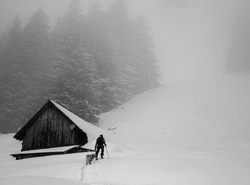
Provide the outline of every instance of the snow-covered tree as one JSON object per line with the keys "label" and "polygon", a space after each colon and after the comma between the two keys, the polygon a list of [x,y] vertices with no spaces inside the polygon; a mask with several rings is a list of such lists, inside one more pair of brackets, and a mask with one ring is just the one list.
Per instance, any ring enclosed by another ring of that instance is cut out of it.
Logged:
{"label": "snow-covered tree", "polygon": [[1,127],[5,128],[17,128],[19,123],[19,119],[22,112],[19,108],[20,107],[19,100],[20,93],[24,86],[23,82],[24,76],[22,69],[22,65],[21,60],[23,56],[22,30],[20,20],[17,15],[8,33],[6,33],[5,40],[5,45],[4,49],[1,54],[1,59],[2,63],[1,70],[1,78],[0,76],[1,84],[0,90],[1,96],[1,102],[0,107],[1,113],[0,122],[2,123]]}
{"label": "snow-covered tree", "polygon": [[115,60],[117,64],[116,66],[119,72],[118,71],[119,76],[117,77],[118,83],[120,87],[126,89],[129,93],[136,94],[157,86],[157,74],[156,59],[154,55],[153,48],[150,38],[148,29],[146,25],[146,21],[142,17],[137,20],[133,20],[129,18],[128,11],[124,0],[115,0],[111,6],[108,12],[109,19],[110,23],[110,30],[113,34],[113,37],[116,43],[116,51]]}
{"label": "snow-covered tree", "polygon": [[136,73],[135,76],[137,80],[137,82],[135,85],[135,92],[140,93],[149,89],[155,88],[159,85],[158,80],[159,75],[158,72],[157,60],[153,49],[154,44],[153,46],[152,40],[149,34],[149,28],[147,25],[146,19],[142,16],[141,16],[135,21],[134,26],[134,42],[132,50],[133,54],[132,55],[134,58],[134,68],[136,69]]}
{"label": "snow-covered tree", "polygon": [[34,13],[28,23],[22,29],[18,16],[15,20],[11,29],[0,42],[0,80],[2,85],[0,88],[1,97],[0,98],[0,121],[5,124],[4,129],[14,128],[15,129],[26,122],[48,99],[52,99],[62,104],[71,111],[88,121],[94,123],[98,122],[98,115],[102,112],[109,111],[125,102],[134,95],[155,87],[158,85],[158,78],[157,61],[153,51],[153,47],[145,19],[141,18],[134,20],[129,17],[127,6],[124,0],[114,0],[107,12],[103,9],[98,1],[94,1],[87,13],[83,13],[81,0],[71,0],[63,15],[59,19],[50,32],[49,21],[44,11],[40,9]]}
{"label": "snow-covered tree", "polygon": [[16,98],[16,107],[20,109],[19,112],[23,115],[15,114],[20,116],[18,122],[25,124],[26,122],[45,100],[46,89],[49,83],[47,79],[47,72],[50,67],[50,58],[51,58],[49,46],[49,37],[50,31],[48,17],[41,8],[34,13],[29,21],[25,26],[22,33],[22,51],[21,56],[18,61],[20,69],[21,81],[18,87],[15,91],[17,95]]}
{"label": "snow-covered tree", "polygon": [[38,74],[47,70],[48,64],[50,57],[49,40],[49,36],[50,30],[48,17],[47,16],[41,8],[39,10],[35,12],[30,20],[26,26],[25,26],[23,35],[25,54],[23,65],[25,66],[28,74],[36,77],[42,74]]}
{"label": "snow-covered tree", "polygon": [[[101,111],[98,108],[98,104],[99,100],[102,95],[100,88],[100,82],[99,78],[93,58],[87,47],[87,38],[85,29],[86,23],[85,17],[82,13],[80,6],[81,5],[79,0],[72,0],[63,17],[60,22],[60,25],[62,33],[59,33],[60,37],[60,41],[55,41],[54,49],[55,48],[53,64],[54,72],[54,84],[51,90],[53,98],[58,100],[71,107],[70,110],[76,113],[87,121],[94,122],[98,121],[96,114]],[[91,110],[87,114],[85,110]]]}

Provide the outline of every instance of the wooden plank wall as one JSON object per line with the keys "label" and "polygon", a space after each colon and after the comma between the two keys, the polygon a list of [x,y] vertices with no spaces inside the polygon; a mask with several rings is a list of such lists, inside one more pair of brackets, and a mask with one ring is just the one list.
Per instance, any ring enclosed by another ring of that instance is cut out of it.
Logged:
{"label": "wooden plank wall", "polygon": [[[86,133],[80,132],[79,133],[79,129],[75,128],[70,120],[66,118],[63,114],[53,107],[48,107],[30,127],[27,131],[23,140],[22,147],[22,151],[27,150],[33,149],[37,149],[53,147],[63,146],[75,144],[80,144],[75,142],[81,142],[81,138],[83,140],[87,139],[87,135],[84,139],[84,134]],[[85,143],[88,141],[84,141]]]}

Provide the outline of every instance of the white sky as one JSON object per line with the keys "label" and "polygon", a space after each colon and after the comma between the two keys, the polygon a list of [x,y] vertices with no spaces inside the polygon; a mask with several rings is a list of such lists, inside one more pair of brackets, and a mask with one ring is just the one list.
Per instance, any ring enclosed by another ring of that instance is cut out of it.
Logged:
{"label": "white sky", "polygon": [[[156,49],[160,64],[160,66],[165,78],[164,80],[171,81],[179,81],[212,76],[224,73],[223,65],[227,57],[229,44],[231,40],[232,26],[238,13],[243,12],[248,12],[250,3],[246,0],[149,0],[145,1],[141,0],[136,0],[136,2],[131,0],[130,3],[135,12],[139,9],[146,14],[151,26],[153,35],[156,42]],[[139,4],[143,4],[143,8],[139,8]]]}

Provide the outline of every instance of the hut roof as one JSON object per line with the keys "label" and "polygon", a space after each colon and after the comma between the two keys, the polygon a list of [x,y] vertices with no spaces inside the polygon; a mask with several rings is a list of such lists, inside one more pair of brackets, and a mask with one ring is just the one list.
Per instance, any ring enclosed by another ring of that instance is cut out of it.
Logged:
{"label": "hut roof", "polygon": [[13,137],[21,141],[22,140],[24,139],[25,133],[28,129],[41,114],[50,106],[52,106],[58,110],[65,116],[70,120],[80,129],[88,135],[88,137],[90,140],[96,138],[104,131],[99,128],[85,121],[79,117],[60,105],[52,100],[48,100],[48,102],[31,118]]}

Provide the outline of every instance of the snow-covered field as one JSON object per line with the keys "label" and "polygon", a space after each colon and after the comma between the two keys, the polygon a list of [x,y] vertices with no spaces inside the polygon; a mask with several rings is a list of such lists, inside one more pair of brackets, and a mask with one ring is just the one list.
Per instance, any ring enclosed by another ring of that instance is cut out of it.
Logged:
{"label": "snow-covered field", "polygon": [[[250,75],[244,74],[236,74],[219,76],[215,78],[169,84],[147,92],[136,97],[118,109],[102,115],[100,126],[105,130],[103,134],[107,141],[110,159],[105,154],[105,159],[96,161],[91,165],[85,167],[85,157],[87,153],[82,153],[26,159],[17,161],[8,154],[19,152],[21,147],[20,142],[13,139],[13,134],[0,134],[0,185],[45,185],[71,185],[75,184],[94,185],[250,185]],[[92,148],[95,141],[91,141],[86,147]]]}

